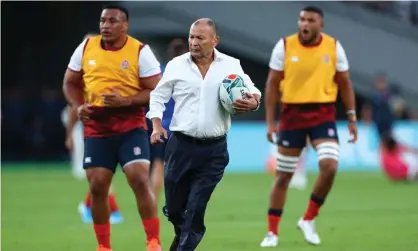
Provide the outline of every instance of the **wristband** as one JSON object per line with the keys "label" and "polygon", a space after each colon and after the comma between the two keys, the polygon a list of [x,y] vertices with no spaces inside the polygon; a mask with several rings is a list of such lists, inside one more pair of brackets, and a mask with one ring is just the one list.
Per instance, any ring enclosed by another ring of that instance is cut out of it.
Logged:
{"label": "wristband", "polygon": [[348,115],[356,115],[356,110],[352,109],[354,110],[347,110],[346,113]]}
{"label": "wristband", "polygon": [[255,99],[257,103],[257,105],[255,109],[252,111],[257,111],[260,107],[260,102],[256,99]]}

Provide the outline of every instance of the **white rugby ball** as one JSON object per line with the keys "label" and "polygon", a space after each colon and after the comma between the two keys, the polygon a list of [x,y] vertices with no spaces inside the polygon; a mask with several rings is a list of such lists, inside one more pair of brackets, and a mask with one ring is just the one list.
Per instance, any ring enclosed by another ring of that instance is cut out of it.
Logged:
{"label": "white rugby ball", "polygon": [[234,114],[236,113],[233,107],[234,101],[238,99],[247,99],[246,93],[250,92],[249,88],[245,83],[242,77],[236,74],[230,74],[224,78],[220,86],[219,95],[220,101],[223,106],[229,113]]}

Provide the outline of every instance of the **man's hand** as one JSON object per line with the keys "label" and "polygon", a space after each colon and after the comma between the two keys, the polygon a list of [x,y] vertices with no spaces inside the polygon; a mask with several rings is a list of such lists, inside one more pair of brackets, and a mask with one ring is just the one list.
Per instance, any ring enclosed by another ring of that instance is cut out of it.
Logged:
{"label": "man's hand", "polygon": [[246,95],[247,99],[238,99],[233,103],[234,109],[235,111],[239,113],[251,111],[257,109],[258,103],[253,94],[249,93],[246,93]]}
{"label": "man's hand", "polygon": [[77,114],[79,119],[84,122],[89,120],[90,119],[90,115],[94,112],[93,111],[91,107],[93,105],[87,104],[83,104],[77,108]]}
{"label": "man's hand", "polygon": [[351,137],[351,139],[347,142],[351,143],[355,143],[356,142],[358,138],[358,134],[357,125],[356,121],[349,121],[348,123],[348,127],[349,133]]}
{"label": "man's hand", "polygon": [[112,88],[112,93],[108,94],[102,94],[101,96],[105,107],[114,107],[112,108],[119,107],[125,107],[131,105],[131,103],[132,103],[130,99],[125,97],[122,97],[117,90]]}
{"label": "man's hand", "polygon": [[161,137],[163,136],[166,139],[168,139],[168,135],[166,130],[161,126],[155,126],[154,124],[154,128],[150,139],[151,143],[151,144],[155,144],[164,143],[164,141]]}
{"label": "man's hand", "polygon": [[73,150],[73,142],[72,135],[70,134],[68,134],[65,141],[65,145],[68,151],[72,152]]}
{"label": "man's hand", "polygon": [[276,140],[278,137],[278,133],[277,126],[274,124],[270,124],[272,125],[268,125],[267,132],[267,137],[268,141],[272,143],[277,143],[274,140],[273,135],[276,136]]}

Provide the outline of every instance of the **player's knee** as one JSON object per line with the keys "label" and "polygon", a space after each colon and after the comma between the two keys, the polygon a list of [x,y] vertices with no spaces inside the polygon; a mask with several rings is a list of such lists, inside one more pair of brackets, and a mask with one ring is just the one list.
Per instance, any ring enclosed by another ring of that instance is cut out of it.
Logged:
{"label": "player's knee", "polygon": [[146,169],[141,167],[142,168],[131,168],[131,169],[136,171],[129,172],[129,175],[127,171],[127,176],[130,186],[135,190],[141,190],[149,189],[150,187],[149,176],[148,171],[144,170],[143,172],[142,169]]}
{"label": "player's knee", "polygon": [[287,189],[292,178],[293,174],[294,173],[284,172],[279,172],[275,179],[275,181],[274,188],[279,189]]}
{"label": "player's knee", "polygon": [[92,178],[90,181],[90,191],[93,197],[107,197],[107,196],[109,192],[110,181],[108,179],[100,177],[96,177],[98,178]]}
{"label": "player's knee", "polygon": [[319,162],[320,170],[321,173],[326,176],[333,177],[337,172],[337,161],[332,159],[324,159]]}

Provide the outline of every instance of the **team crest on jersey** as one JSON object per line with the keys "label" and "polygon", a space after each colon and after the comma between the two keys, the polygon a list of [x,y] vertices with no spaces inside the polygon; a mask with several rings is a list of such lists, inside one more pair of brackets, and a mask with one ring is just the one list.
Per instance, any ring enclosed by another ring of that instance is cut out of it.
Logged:
{"label": "team crest on jersey", "polygon": [[324,63],[328,63],[329,61],[329,56],[328,55],[324,55],[323,57],[323,61]]}
{"label": "team crest on jersey", "polygon": [[121,68],[125,70],[126,69],[127,69],[129,65],[127,60],[123,60],[125,61],[122,61],[121,66]]}
{"label": "team crest on jersey", "polygon": [[141,148],[139,147],[134,147],[133,150],[134,155],[136,155],[136,156],[141,154]]}

